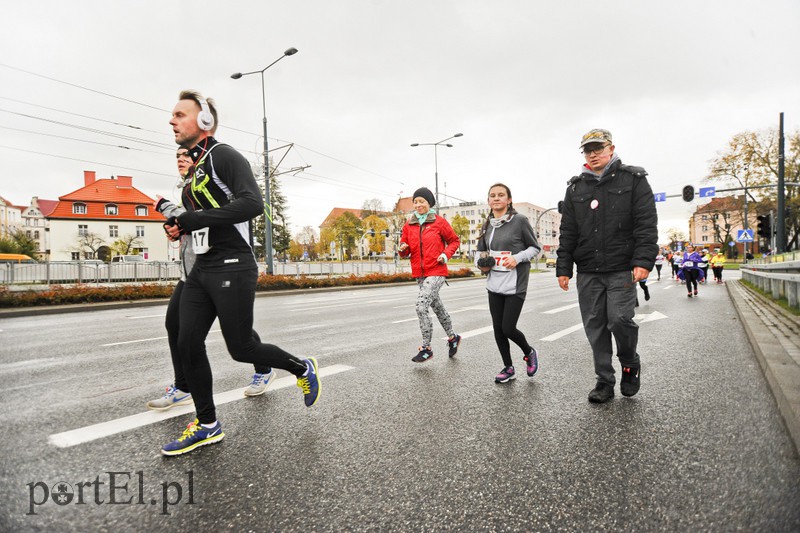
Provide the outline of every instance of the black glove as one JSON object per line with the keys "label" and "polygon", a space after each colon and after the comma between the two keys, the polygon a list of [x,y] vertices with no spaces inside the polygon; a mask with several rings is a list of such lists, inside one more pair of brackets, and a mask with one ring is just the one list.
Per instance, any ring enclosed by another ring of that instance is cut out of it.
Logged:
{"label": "black glove", "polygon": [[476,265],[480,268],[490,268],[494,267],[496,263],[495,259],[491,256],[487,254],[486,256],[482,255],[478,260]]}
{"label": "black glove", "polygon": [[181,227],[176,216],[170,216],[167,220],[163,225],[165,232],[168,236],[167,227],[176,226],[179,228],[180,232],[179,234],[182,235],[186,234],[185,230]]}

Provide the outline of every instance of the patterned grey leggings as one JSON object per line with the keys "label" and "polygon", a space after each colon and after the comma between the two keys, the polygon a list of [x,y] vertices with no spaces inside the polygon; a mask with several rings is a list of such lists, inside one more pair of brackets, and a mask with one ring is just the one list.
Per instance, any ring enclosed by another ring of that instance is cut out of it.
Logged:
{"label": "patterned grey leggings", "polygon": [[455,334],[452,327],[451,319],[440,298],[439,291],[446,279],[444,276],[429,276],[431,277],[418,278],[417,281],[420,289],[416,303],[416,310],[418,317],[423,340],[422,346],[430,346],[432,338],[433,324],[428,309],[432,308],[438,319],[449,338]]}

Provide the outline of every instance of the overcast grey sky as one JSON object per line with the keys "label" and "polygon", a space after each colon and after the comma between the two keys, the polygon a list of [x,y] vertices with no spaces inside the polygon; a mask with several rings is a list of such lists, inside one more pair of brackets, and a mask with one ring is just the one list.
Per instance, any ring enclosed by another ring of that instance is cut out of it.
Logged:
{"label": "overcast grey sky", "polygon": [[[550,207],[563,197],[566,181],[584,162],[577,145],[582,134],[596,126],[611,130],[622,161],[646,167],[655,192],[678,193],[684,184],[703,185],[709,161],[737,132],[778,127],[778,113],[784,111],[787,131],[800,129],[800,31],[800,0],[619,1],[451,0],[320,0],[285,2],[135,1],[96,0],[4,2],[0,63],[0,156],[4,162],[0,195],[18,204],[27,204],[32,196],[54,199],[83,186],[83,170],[96,170],[99,178],[132,174],[135,186],[149,195],[174,196],[175,147],[168,121],[179,90],[192,87],[217,100],[222,121],[217,136],[255,161],[261,150],[262,87],[258,75],[232,80],[232,72],[259,70],[295,46],[300,53],[283,59],[265,73],[270,147],[295,142],[281,169],[310,165],[306,171],[282,177],[293,235],[306,225],[318,226],[332,206],[360,208],[365,200],[378,197],[386,207],[423,185],[434,188],[434,149],[409,144],[439,141],[459,131],[465,135],[438,151],[440,191],[463,200],[483,200],[489,185],[499,180],[509,184],[515,199]],[[692,207],[676,198],[658,206],[661,233],[674,225],[685,231]]]}

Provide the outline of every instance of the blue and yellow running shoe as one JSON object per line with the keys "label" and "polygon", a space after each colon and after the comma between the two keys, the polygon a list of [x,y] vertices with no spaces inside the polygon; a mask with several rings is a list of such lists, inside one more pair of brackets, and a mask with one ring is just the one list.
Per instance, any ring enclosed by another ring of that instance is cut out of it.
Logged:
{"label": "blue and yellow running shoe", "polygon": [[180,438],[166,445],[162,449],[162,454],[169,456],[179,455],[190,452],[198,447],[219,442],[225,437],[222,431],[221,424],[218,420],[213,428],[205,428],[200,424],[197,418],[187,426]]}
{"label": "blue and yellow running shoe", "polygon": [[310,407],[314,405],[318,399],[321,392],[321,383],[318,374],[318,365],[317,361],[313,356],[303,360],[307,367],[305,374],[301,377],[297,379],[297,385],[302,391],[304,395],[305,406]]}

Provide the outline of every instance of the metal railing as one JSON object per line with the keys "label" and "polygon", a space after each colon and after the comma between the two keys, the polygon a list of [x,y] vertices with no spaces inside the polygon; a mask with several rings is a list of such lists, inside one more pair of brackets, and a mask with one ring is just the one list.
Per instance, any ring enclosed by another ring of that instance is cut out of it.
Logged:
{"label": "metal railing", "polygon": [[795,251],[751,260],[747,263],[740,266],[742,279],[757,287],[761,290],[770,294],[775,299],[786,299],[790,307],[800,310],[800,251]]}
{"label": "metal railing", "polygon": [[68,262],[52,262],[17,264],[10,263],[0,264],[0,285],[25,284],[45,284],[102,283],[163,281],[176,280],[180,278],[180,262],[159,262],[153,261],[129,263],[100,263]]}

